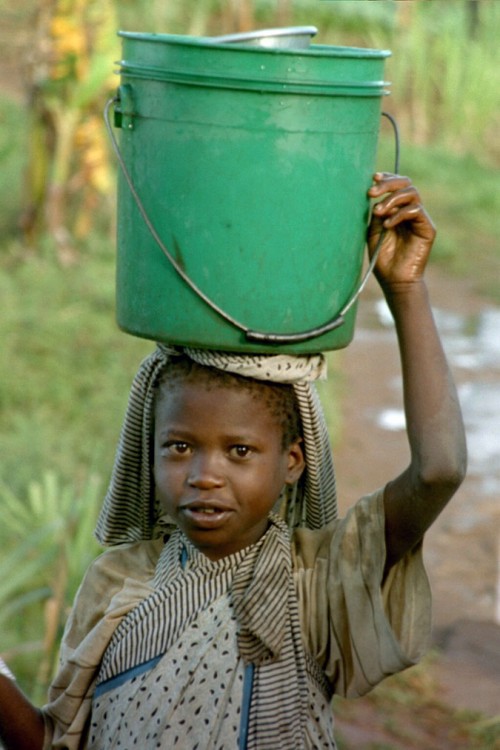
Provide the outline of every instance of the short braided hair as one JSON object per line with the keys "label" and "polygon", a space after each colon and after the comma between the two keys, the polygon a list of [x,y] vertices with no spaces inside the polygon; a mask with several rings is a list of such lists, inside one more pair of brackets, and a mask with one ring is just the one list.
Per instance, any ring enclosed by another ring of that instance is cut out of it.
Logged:
{"label": "short braided hair", "polygon": [[282,430],[282,445],[284,450],[294,442],[302,438],[302,428],[299,410],[294,391],[292,385],[259,380],[227,372],[211,366],[201,365],[195,362],[185,355],[171,357],[158,378],[155,393],[155,406],[165,393],[172,389],[180,382],[191,383],[202,383],[207,389],[214,388],[221,388],[244,389],[251,395],[263,399]]}

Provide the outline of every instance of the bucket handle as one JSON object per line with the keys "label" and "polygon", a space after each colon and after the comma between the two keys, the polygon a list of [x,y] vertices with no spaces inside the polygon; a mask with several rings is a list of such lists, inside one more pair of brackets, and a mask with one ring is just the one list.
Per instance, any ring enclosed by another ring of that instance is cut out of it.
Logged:
{"label": "bucket handle", "polygon": [[[280,333],[267,333],[250,329],[221,308],[198,287],[179,264],[169,251],[156,231],[138,194],[126,165],[110,122],[110,108],[120,101],[120,96],[115,96],[106,103],[104,111],[104,119],[113,149],[125,179],[140,213],[151,235],[175,271],[199,298],[217,314],[244,334],[248,342],[272,345],[280,345],[301,343],[318,337],[339,328],[345,322],[345,316],[355,303],[364,289],[375,266],[387,230],[382,229],[375,249],[369,264],[363,277],[355,291],[337,315],[331,320],[324,324],[299,333],[284,334]],[[398,127],[394,117],[386,112],[381,112],[382,116],[387,118],[392,125],[395,141],[395,173],[399,173],[400,149],[400,141]]]}

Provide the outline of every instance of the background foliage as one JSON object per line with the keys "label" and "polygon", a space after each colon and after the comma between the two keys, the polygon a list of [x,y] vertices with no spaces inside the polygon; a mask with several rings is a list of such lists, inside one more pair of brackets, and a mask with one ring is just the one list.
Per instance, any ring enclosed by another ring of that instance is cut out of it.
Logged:
{"label": "background foliage", "polygon": [[[403,141],[402,168],[418,183],[440,229],[435,258],[452,272],[472,275],[479,289],[498,300],[500,201],[498,186],[500,111],[500,4],[494,0],[410,2],[387,0],[127,0],[0,0],[2,59],[0,63],[0,232],[0,297],[2,304],[0,327],[4,365],[0,387],[0,498],[3,522],[0,528],[0,649],[18,673],[22,684],[36,699],[42,696],[52,670],[61,630],[83,570],[95,554],[91,532],[110,469],[130,382],[139,361],[151,348],[150,343],[117,333],[114,321],[114,166],[103,129],[101,109],[117,83],[112,64],[120,55],[116,29],[198,34],[227,32],[256,27],[314,23],[319,29],[318,42],[393,49],[386,73],[394,91],[386,106],[399,120]],[[382,137],[379,166],[390,169],[392,157],[390,138]]]}

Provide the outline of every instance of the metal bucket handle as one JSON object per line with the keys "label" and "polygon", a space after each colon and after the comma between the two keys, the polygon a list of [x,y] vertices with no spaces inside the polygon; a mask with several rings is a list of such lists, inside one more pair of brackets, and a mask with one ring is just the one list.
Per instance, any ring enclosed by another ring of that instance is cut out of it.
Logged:
{"label": "metal bucket handle", "polygon": [[[105,107],[104,116],[106,126],[114,151],[134,200],[151,235],[177,273],[199,298],[221,317],[243,333],[249,342],[273,345],[295,344],[311,340],[336,329],[344,323],[345,316],[354,304],[365,287],[374,268],[387,230],[382,229],[376,247],[366,271],[356,290],[339,312],[332,320],[320,326],[298,333],[283,334],[279,333],[267,333],[253,330],[241,323],[221,308],[202,291],[186,273],[169,251],[156,231],[136,190],[129,172],[122,155],[110,122],[109,111],[114,104],[120,101],[120,97],[116,96],[108,100]],[[389,120],[393,128],[395,141],[395,160],[394,173],[399,173],[400,149],[400,141],[398,127],[394,117],[385,111],[380,114]]]}

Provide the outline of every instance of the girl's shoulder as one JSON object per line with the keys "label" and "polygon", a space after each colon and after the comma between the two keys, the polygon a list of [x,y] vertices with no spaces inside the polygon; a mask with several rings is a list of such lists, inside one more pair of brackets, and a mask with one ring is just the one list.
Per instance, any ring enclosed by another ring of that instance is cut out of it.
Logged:
{"label": "girl's shoulder", "polygon": [[150,541],[143,541],[110,547],[91,563],[79,587],[65,631],[65,644],[73,649],[100,622],[108,618],[113,619],[120,616],[152,591],[152,582],[157,560],[164,543],[162,539]]}
{"label": "girl's shoulder", "polygon": [[164,544],[163,538],[153,540],[146,540],[113,546],[107,549],[92,562],[85,577],[108,579],[108,584],[117,576],[121,579],[128,577],[148,580],[154,573],[159,556]]}
{"label": "girl's shoulder", "polygon": [[322,562],[331,561],[332,557],[340,556],[346,553],[346,548],[350,549],[367,544],[370,538],[375,538],[377,547],[384,535],[383,487],[374,492],[361,498],[349,509],[344,517],[340,517],[320,529],[316,530],[301,527],[294,530],[292,534],[292,557],[295,568],[311,568]]}

